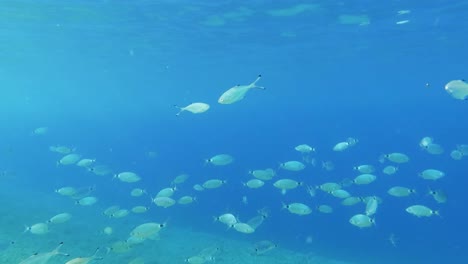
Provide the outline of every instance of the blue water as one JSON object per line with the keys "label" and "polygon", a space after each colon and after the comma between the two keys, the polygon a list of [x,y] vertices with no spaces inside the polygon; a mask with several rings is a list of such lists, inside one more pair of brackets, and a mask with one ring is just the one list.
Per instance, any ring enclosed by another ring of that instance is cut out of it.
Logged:
{"label": "blue water", "polygon": [[[50,145],[76,146],[78,152],[111,167],[114,172],[130,170],[143,175],[141,185],[153,194],[165,187],[180,173],[192,175],[187,183],[179,187],[180,193],[197,195],[198,203],[186,208],[153,209],[148,215],[160,221],[168,219],[174,225],[249,241],[271,239],[284,247],[303,252],[313,251],[333,258],[371,263],[396,263],[463,263],[467,261],[466,190],[468,167],[467,157],[458,162],[450,158],[449,153],[458,144],[468,144],[467,102],[456,100],[443,90],[448,81],[467,78],[468,4],[464,1],[433,1],[422,3],[359,1],[251,1],[240,4],[236,1],[73,1],[4,0],[1,8],[0,79],[1,169],[16,172],[17,178],[2,180],[5,188],[16,188],[25,201],[29,190],[35,189],[48,194],[54,189],[65,185],[96,186],[101,206],[116,204],[133,206],[128,193],[133,187],[106,177],[92,177],[80,168],[56,167],[58,155],[47,150]],[[305,143],[315,146],[317,161],[333,161],[336,170],[328,171],[310,165],[300,173],[278,171],[280,177],[291,177],[313,185],[355,177],[353,166],[369,163],[378,167],[378,180],[371,185],[348,188],[355,195],[378,195],[384,199],[376,216],[376,227],[360,229],[347,223],[351,216],[362,211],[364,206],[342,207],[337,199],[320,192],[312,199],[303,189],[293,190],[284,196],[269,183],[257,190],[246,189],[241,183],[249,179],[248,170],[271,167],[276,169],[281,162],[302,159],[293,147]],[[231,210],[245,221],[263,207],[270,208],[271,216],[251,237],[225,230],[225,226],[211,223],[212,216]],[[233,85],[251,83],[259,73],[264,77],[259,82],[266,90],[251,90],[241,102],[230,105],[217,104],[217,98]],[[333,205],[334,213],[330,215],[317,213],[300,217],[281,209],[281,202],[301,201],[314,206],[324,203]],[[401,165],[398,173],[392,176],[382,175],[379,155],[392,152],[403,152],[411,157],[410,163]],[[421,203],[440,210],[442,217],[416,218],[403,211],[408,205]],[[200,116],[185,112],[177,117],[174,105],[187,105],[198,100],[210,104],[210,110]],[[419,139],[429,135],[445,148],[444,155],[431,155],[418,148]],[[228,184],[220,189],[196,193],[191,186],[210,178],[228,179]],[[418,190],[417,196],[400,199],[388,196],[385,190],[394,185],[410,186]],[[236,162],[225,167],[204,166],[204,159],[220,153],[230,153]],[[416,176],[421,170],[434,167],[445,171],[447,176],[436,182],[425,181]],[[294,7],[300,4],[314,4],[308,9],[291,16],[272,16],[269,11]],[[358,138],[359,144],[343,153],[332,152],[332,146],[349,137]],[[444,190],[449,198],[447,204],[437,204],[426,192],[428,186]],[[366,15],[368,23],[340,24],[339,15]],[[46,135],[31,135],[33,129],[44,126],[50,128]],[[387,240],[391,233],[399,239],[394,248]],[[244,195],[250,200],[246,206],[240,201]],[[146,156],[151,150],[157,153],[155,159]],[[408,14],[396,14],[400,10],[411,10]],[[307,237],[312,237],[312,243],[305,243]]]}

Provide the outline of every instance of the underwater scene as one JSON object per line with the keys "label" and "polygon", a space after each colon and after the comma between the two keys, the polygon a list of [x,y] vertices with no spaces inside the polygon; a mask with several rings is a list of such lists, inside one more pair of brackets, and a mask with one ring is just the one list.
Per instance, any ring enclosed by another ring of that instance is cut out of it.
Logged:
{"label": "underwater scene", "polygon": [[0,5],[0,92],[0,264],[178,264],[254,264],[396,264],[468,263],[468,81],[468,1],[400,1],[357,1],[176,0],[3,0]]}

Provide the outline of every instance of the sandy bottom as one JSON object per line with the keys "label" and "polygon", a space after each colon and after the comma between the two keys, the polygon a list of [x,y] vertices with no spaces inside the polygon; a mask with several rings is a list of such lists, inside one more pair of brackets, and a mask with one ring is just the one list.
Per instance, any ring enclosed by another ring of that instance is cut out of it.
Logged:
{"label": "sandy bottom", "polygon": [[[230,240],[210,234],[179,229],[173,227],[162,232],[158,240],[149,240],[141,244],[134,246],[126,252],[117,252],[109,251],[106,247],[112,245],[113,241],[119,241],[115,238],[108,238],[98,234],[87,243],[81,239],[75,239],[75,241],[65,241],[61,251],[72,255],[68,257],[59,255],[52,258],[46,263],[64,263],[72,258],[92,255],[95,249],[94,244],[102,244],[101,249],[97,254],[104,259],[91,261],[90,263],[133,263],[161,264],[172,263],[187,263],[186,259],[198,254],[206,248],[219,247],[212,260],[208,260],[204,263],[251,263],[264,264],[283,263],[344,264],[349,262],[327,259],[313,253],[306,254],[292,251],[281,247],[275,248],[261,255],[252,254],[253,243],[236,240]],[[40,240],[30,236],[12,245],[4,244],[0,256],[0,263],[17,263],[38,251],[42,252],[50,250],[57,246],[57,239],[52,235],[53,239],[47,239],[43,236]]]}
{"label": "sandy bottom", "polygon": [[[102,216],[96,216],[96,207],[85,208],[72,204],[67,199],[57,199],[55,194],[32,193],[28,191],[28,196],[18,195],[17,191],[2,189],[0,193],[0,200],[5,201],[0,208],[0,263],[11,264],[19,263],[35,253],[50,252],[62,242],[61,252],[70,254],[70,256],[58,255],[52,257],[47,263],[65,263],[73,258],[91,256],[99,248],[97,255],[103,259],[90,261],[89,263],[156,264],[187,263],[187,259],[198,254],[208,248],[219,248],[213,256],[204,263],[240,263],[247,264],[251,263],[260,264],[291,263],[312,264],[339,264],[352,263],[322,257],[314,252],[299,252],[280,246],[260,255],[253,254],[254,245],[257,241],[255,236],[241,234],[233,238],[230,232],[220,234],[201,232],[195,228],[181,227],[174,223],[168,225],[156,240],[148,240],[127,250],[116,250],[110,249],[115,242],[124,241],[127,237],[133,226],[150,221],[144,216],[131,215],[121,219],[109,219]],[[70,213],[74,216],[69,222],[50,226],[50,232],[42,235],[35,235],[24,231],[25,226],[44,221],[63,210]],[[113,226],[114,234],[107,235],[102,232],[104,226]],[[33,264],[44,264],[44,262],[33,262]],[[14,240],[14,244],[9,243]]]}

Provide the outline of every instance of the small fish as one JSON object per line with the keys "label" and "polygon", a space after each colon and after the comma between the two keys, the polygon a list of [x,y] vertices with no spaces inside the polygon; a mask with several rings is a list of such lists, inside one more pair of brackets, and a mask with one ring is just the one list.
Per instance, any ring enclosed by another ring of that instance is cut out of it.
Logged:
{"label": "small fish", "polygon": [[79,160],[76,164],[77,166],[87,168],[91,167],[96,161],[96,159],[93,159],[86,158]]}
{"label": "small fish", "polygon": [[331,161],[323,161],[322,164],[322,168],[327,171],[330,171],[334,170],[335,166],[333,162]]}
{"label": "small fish", "polygon": [[375,167],[373,165],[369,165],[365,164],[366,165],[361,165],[353,167],[353,169],[359,171],[361,173],[365,173],[369,174],[374,172],[375,171]]}
{"label": "small fish", "polygon": [[72,196],[76,194],[77,192],[77,190],[73,187],[65,186],[67,187],[62,187],[58,189],[55,190],[55,192],[61,195],[66,196]]}
{"label": "small fish", "polygon": [[397,245],[398,238],[394,235],[396,234],[391,233],[388,239],[388,240],[393,247],[396,247]]}
{"label": "small fish", "polygon": [[109,175],[107,174],[112,174],[112,171],[108,166],[104,165],[99,165],[95,166],[88,168],[88,170],[96,175],[100,176]]}
{"label": "small fish", "polygon": [[301,144],[297,146],[296,145],[295,150],[304,154],[308,153],[315,152],[315,148],[312,147],[306,144]]}
{"label": "small fish", "polygon": [[390,165],[385,167],[384,168],[382,171],[384,174],[391,175],[395,174],[398,170],[398,167],[397,167]]}
{"label": "small fish", "polygon": [[362,174],[358,176],[353,180],[354,185],[355,184],[360,185],[369,184],[375,181],[376,180],[376,176],[372,174]]}
{"label": "small fish", "polygon": [[197,102],[188,105],[184,107],[180,107],[176,105],[173,105],[180,110],[176,115],[177,116],[179,116],[182,112],[187,111],[196,114],[198,114],[206,112],[210,107],[208,104],[199,102]]}
{"label": "small fish", "polygon": [[258,75],[257,79],[255,81],[248,85],[238,85],[231,88],[226,91],[222,94],[218,100],[218,103],[223,104],[232,104],[239,101],[243,99],[248,91],[255,88],[264,90],[265,88],[261,86],[257,86],[256,83],[261,79],[261,75]]}
{"label": "small fish", "polygon": [[352,216],[349,221],[352,225],[359,227],[359,228],[370,227],[373,225],[375,225],[375,220],[366,215],[362,214],[359,214]]}
{"label": "small fish", "polygon": [[255,229],[251,227],[251,226],[246,223],[242,223],[238,222],[231,226],[235,229],[235,230],[241,233],[250,234],[256,231],[255,230]]}
{"label": "small fish", "polygon": [[341,184],[333,182],[327,182],[317,186],[316,187],[316,188],[328,193],[330,193],[336,190],[338,190],[342,188]]}
{"label": "small fish", "polygon": [[352,196],[353,197],[344,198],[346,199],[342,200],[341,204],[345,206],[352,206],[357,204],[363,201],[364,200],[360,197],[356,197]]}
{"label": "small fish", "polygon": [[395,163],[406,163],[410,161],[409,157],[405,154],[397,152],[392,153],[386,154],[383,156],[388,160]]}
{"label": "small fish", "polygon": [[135,206],[130,210],[134,213],[138,214],[147,212],[149,209],[149,207],[143,206]]}
{"label": "small fish", "polygon": [[97,197],[91,196],[86,196],[76,201],[76,204],[84,206],[90,206],[94,204],[98,201]]}
{"label": "small fish", "polygon": [[110,217],[116,212],[119,210],[120,210],[120,206],[116,205],[112,205],[114,206],[111,206],[104,210],[103,214],[106,216]]}
{"label": "small fish", "polygon": [[213,189],[221,187],[222,185],[227,183],[227,181],[225,180],[215,179],[212,179],[205,181],[202,185],[203,188],[208,189]]}
{"label": "small fish", "polygon": [[405,15],[411,13],[411,10],[400,10],[396,12],[398,13],[396,14],[401,15]]}
{"label": "small fish", "polygon": [[230,213],[226,213],[214,218],[214,221],[218,221],[224,224],[225,224],[230,227],[234,225],[234,224],[238,222],[236,217],[232,214]]}
{"label": "small fish", "polygon": [[134,197],[138,197],[142,196],[142,195],[147,193],[146,190],[144,190],[140,188],[135,188],[131,190],[130,195]]}
{"label": "small fish", "polygon": [[445,90],[454,98],[460,100],[468,100],[468,83],[467,83],[463,80],[452,80],[445,85]]}
{"label": "small fish", "polygon": [[428,145],[433,143],[433,138],[428,136],[426,136],[421,139],[419,143],[420,147],[424,149],[427,148]]}
{"label": "small fish", "polygon": [[148,222],[135,227],[130,233],[130,236],[145,239],[152,237],[156,234],[160,232],[163,228],[165,228],[167,224],[166,223]]}
{"label": "small fish", "polygon": [[397,21],[396,24],[399,25],[405,24],[410,22],[410,20],[400,20],[402,21]]}
{"label": "small fish", "polygon": [[185,205],[193,203],[195,200],[196,202],[196,197],[190,196],[183,196],[178,199],[178,204]]}
{"label": "small fish", "polygon": [[68,213],[60,213],[50,218],[47,222],[47,223],[58,224],[68,222],[72,217],[72,215]]}
{"label": "small fish", "polygon": [[251,226],[252,228],[256,229],[268,218],[270,213],[269,209],[265,207],[266,208],[264,208],[257,210],[258,215],[254,217],[247,221],[247,224]]}
{"label": "small fish", "polygon": [[268,168],[266,169],[253,170],[249,171],[249,175],[250,174],[256,178],[260,180],[266,181],[270,180],[274,177],[276,176],[276,172],[273,169],[269,168]]}
{"label": "small fish", "polygon": [[138,257],[136,258],[135,258],[128,263],[129,264],[145,264],[145,262],[143,258]]}
{"label": "small fish", "polygon": [[118,219],[118,218],[122,218],[128,215],[129,214],[129,210],[125,209],[120,209],[116,211],[110,216],[110,217]]}
{"label": "small fish", "polygon": [[203,256],[196,255],[185,259],[184,262],[191,264],[203,264],[209,261],[210,260],[208,260]]}
{"label": "small fish", "polygon": [[368,200],[366,206],[366,210],[365,212],[367,216],[371,216],[375,214],[377,211],[378,205],[378,201],[376,197],[372,197],[372,198]]}
{"label": "small fish", "polygon": [[172,182],[170,183],[173,185],[181,184],[185,182],[189,177],[189,175],[187,174],[181,174],[177,176],[176,176]]}
{"label": "small fish", "polygon": [[107,235],[111,235],[113,232],[113,228],[108,226],[104,227],[102,232]]}
{"label": "small fish", "polygon": [[95,186],[86,186],[88,187],[83,187],[76,189],[76,192],[72,195],[69,197],[75,200],[78,200],[90,195],[92,193],[95,191]]}
{"label": "small fish", "polygon": [[172,197],[174,193],[177,189],[176,187],[167,187],[162,189],[157,193],[156,197]]}
{"label": "small fish", "polygon": [[442,146],[438,144],[434,143],[429,143],[425,148],[425,149],[429,154],[438,155],[443,154],[444,152],[444,150]]}
{"label": "small fish", "polygon": [[322,213],[329,214],[333,212],[333,208],[331,206],[327,205],[319,205],[318,207],[317,205],[317,210]]}
{"label": "small fish", "polygon": [[141,180],[140,176],[133,172],[122,172],[113,176],[115,177],[113,178],[118,178],[120,181],[128,183],[132,183],[137,182]]}
{"label": "small fish", "polygon": [[193,187],[194,190],[199,191],[204,191],[205,189],[202,185],[198,184],[195,184]]}
{"label": "small fish", "polygon": [[169,197],[157,197],[153,199],[154,204],[160,207],[167,208],[173,206],[176,202],[175,200]]}
{"label": "small fish", "polygon": [[95,255],[99,252],[99,248],[97,248],[92,256],[86,257],[81,257],[75,258],[66,262],[65,264],[87,264],[91,262],[93,260],[99,260],[104,258],[98,257]]}
{"label": "small fish", "polygon": [[255,255],[263,255],[272,250],[278,247],[278,245],[268,240],[264,240],[257,242],[254,244],[253,253]]}
{"label": "small fish", "polygon": [[125,253],[129,251],[132,248],[130,244],[125,241],[115,241],[117,242],[112,243],[110,247],[107,248],[109,252],[118,253]]}
{"label": "small fish", "polygon": [[34,135],[43,135],[47,134],[49,129],[47,128],[49,127],[39,127],[35,129],[34,129],[32,133]]}
{"label": "small fish", "polygon": [[416,190],[405,187],[399,186],[393,186],[395,187],[391,187],[387,192],[388,194],[393,196],[396,197],[405,197],[410,195],[416,193]]}
{"label": "small fish", "polygon": [[249,188],[255,189],[258,188],[262,187],[264,184],[264,182],[262,180],[258,179],[252,179],[243,184],[245,186]]}
{"label": "small fish", "polygon": [[64,156],[59,160],[57,164],[64,165],[70,165],[75,164],[81,159],[81,155],[75,153],[71,153]]}
{"label": "small fish", "polygon": [[434,199],[437,203],[446,203],[447,201],[447,195],[441,190],[433,190],[429,189],[429,193]]}
{"label": "small fish", "polygon": [[289,190],[297,188],[298,186],[302,186],[303,184],[304,183],[300,182],[290,179],[280,179],[273,183],[273,186],[277,188],[282,190],[283,194],[284,194],[286,190]]}
{"label": "small fish", "polygon": [[26,226],[24,232],[28,232],[28,231],[33,234],[38,235],[43,235],[48,233],[49,231],[49,227],[47,223],[37,223],[30,226]]}
{"label": "small fish", "polygon": [[351,195],[348,191],[341,189],[337,189],[339,190],[334,190],[330,192],[331,195],[337,198],[344,199],[350,197]]}
{"label": "small fish", "polygon": [[456,146],[457,150],[461,152],[463,155],[464,156],[468,156],[468,145],[466,144],[461,144]]}
{"label": "small fish", "polygon": [[229,164],[233,162],[234,160],[234,159],[231,155],[227,154],[219,154],[205,160],[205,164],[209,164],[207,163],[217,166],[224,166]]}
{"label": "small fish", "polygon": [[54,146],[50,146],[49,149],[50,151],[66,155],[67,154],[69,154],[75,151],[77,149],[61,145],[58,145]]}
{"label": "small fish", "polygon": [[424,179],[429,180],[437,180],[445,176],[445,173],[442,171],[435,169],[427,169],[418,174],[418,175]]}
{"label": "small fish", "polygon": [[248,200],[247,196],[243,196],[241,200],[241,202],[245,205],[247,205],[248,204]]}
{"label": "small fish", "polygon": [[349,143],[345,141],[346,142],[340,142],[335,145],[332,149],[337,152],[341,152],[349,148],[350,144]]}
{"label": "small fish", "polygon": [[406,208],[406,212],[418,217],[429,217],[433,215],[440,215],[438,211],[433,210],[423,205],[413,205]]}
{"label": "small fish", "polygon": [[304,169],[305,167],[305,166],[302,162],[296,161],[288,161],[280,164],[280,168],[290,171],[300,171]]}
{"label": "small fish", "polygon": [[283,204],[283,209],[288,209],[288,211],[294,214],[301,215],[307,215],[312,213],[312,211],[310,207],[309,206],[302,203],[291,203],[289,204]]}
{"label": "small fish", "polygon": [[462,152],[458,150],[455,150],[451,151],[450,155],[452,159],[457,160],[461,160],[463,157],[464,156]]}

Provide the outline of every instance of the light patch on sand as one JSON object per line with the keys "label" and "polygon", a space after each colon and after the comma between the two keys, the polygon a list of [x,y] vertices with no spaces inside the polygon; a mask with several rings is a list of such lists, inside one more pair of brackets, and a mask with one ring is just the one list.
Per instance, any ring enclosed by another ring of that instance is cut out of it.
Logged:
{"label": "light patch on sand", "polygon": [[272,16],[279,17],[286,17],[295,16],[308,11],[314,11],[319,9],[319,5],[315,4],[299,4],[294,6],[286,8],[280,9],[274,9],[266,11],[266,13]]}
{"label": "light patch on sand", "polygon": [[338,20],[340,24],[351,25],[361,25],[361,26],[370,24],[370,18],[366,15],[340,15],[338,18]]}

